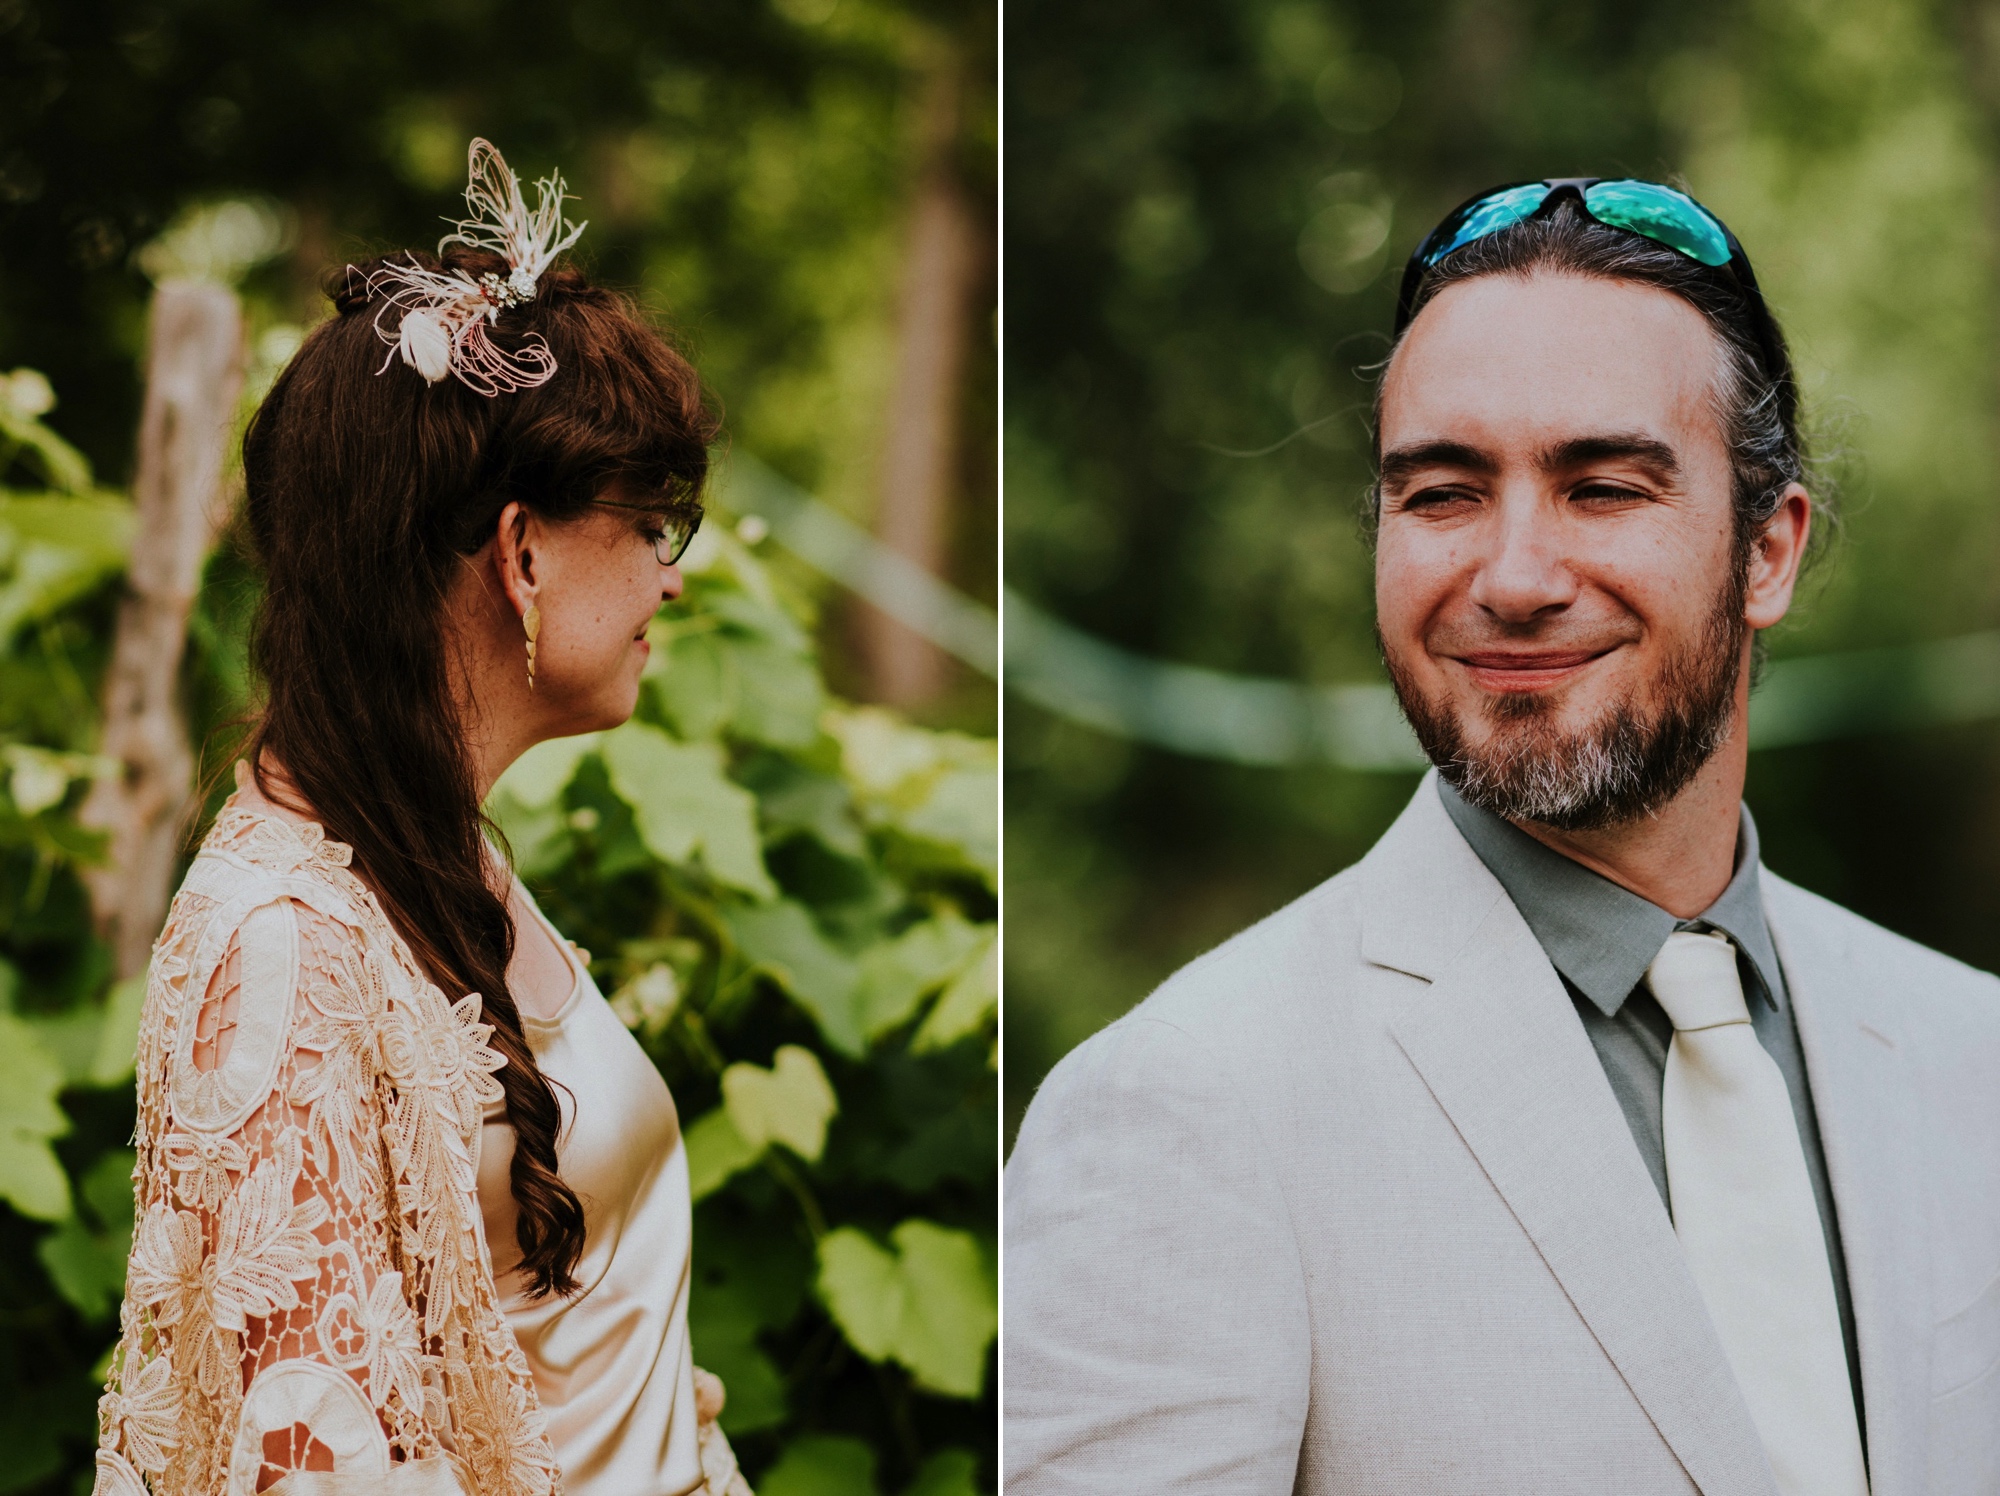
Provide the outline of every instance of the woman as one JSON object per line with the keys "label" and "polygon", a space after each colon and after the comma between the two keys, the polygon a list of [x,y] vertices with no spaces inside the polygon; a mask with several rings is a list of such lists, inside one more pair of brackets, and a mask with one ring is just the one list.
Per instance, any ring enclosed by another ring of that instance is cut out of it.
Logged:
{"label": "woman", "polygon": [[137,1215],[120,1344],[101,1411],[98,1493],[464,1493],[468,1496],[661,1496],[743,1489],[714,1419],[721,1389],[692,1368],[685,1327],[691,1217],[685,1159],[666,1086],[484,836],[479,805],[504,769],[536,741],[617,725],[634,710],[651,616],[682,589],[674,563],[695,529],[713,426],[692,369],[622,301],[553,259],[577,234],[562,222],[560,178],[543,182],[534,212],[496,152],[475,140],[469,219],[429,258],[404,255],[348,270],[334,317],[312,334],[259,409],[245,442],[246,524],[267,579],[252,650],[268,696],[231,796],[188,873],[154,953],[139,1049]]}

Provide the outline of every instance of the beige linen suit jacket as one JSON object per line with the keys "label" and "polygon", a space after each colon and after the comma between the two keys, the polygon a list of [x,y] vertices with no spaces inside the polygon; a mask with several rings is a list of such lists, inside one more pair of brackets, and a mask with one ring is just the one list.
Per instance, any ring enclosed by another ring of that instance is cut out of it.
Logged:
{"label": "beige linen suit jacket", "polygon": [[[1034,1099],[1006,1174],[1003,1458],[1008,1496],[1084,1493],[1421,1493],[1772,1496],[1770,1469],[1656,1190],[1564,988],[1513,904],[1451,823],[1430,781],[1365,860],[1195,963],[1059,1064]],[[1796,1012],[1848,1264],[1859,1345],[1872,1496],[2000,1492],[2000,983],[1765,873],[1768,916]]]}

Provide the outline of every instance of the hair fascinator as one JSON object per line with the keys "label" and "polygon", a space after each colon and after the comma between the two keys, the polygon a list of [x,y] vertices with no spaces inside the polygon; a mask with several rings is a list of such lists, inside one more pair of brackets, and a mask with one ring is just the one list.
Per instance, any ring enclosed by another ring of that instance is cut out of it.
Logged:
{"label": "hair fascinator", "polygon": [[[568,225],[562,213],[565,183],[559,173],[538,180],[536,206],[529,210],[519,179],[490,141],[475,137],[469,148],[469,178],[465,198],[470,215],[439,241],[439,252],[452,242],[495,252],[508,263],[508,275],[489,272],[475,279],[462,270],[434,271],[413,263],[387,264],[369,274],[367,291],[389,303],[375,317],[375,332],[392,349],[379,374],[398,356],[432,385],[450,373],[479,394],[490,396],[537,387],[553,376],[557,365],[544,340],[534,334],[514,353],[499,348],[486,333],[502,311],[534,299],[540,278],[556,256],[574,244],[587,224]],[[402,313],[394,328],[383,325],[391,306]]]}

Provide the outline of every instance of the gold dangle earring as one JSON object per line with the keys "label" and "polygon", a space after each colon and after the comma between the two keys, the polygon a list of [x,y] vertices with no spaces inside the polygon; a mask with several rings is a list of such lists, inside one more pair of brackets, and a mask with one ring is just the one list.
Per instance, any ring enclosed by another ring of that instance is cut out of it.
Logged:
{"label": "gold dangle earring", "polygon": [[539,606],[532,601],[521,618],[526,637],[527,673],[529,687],[533,691],[535,684],[536,645],[540,624]]}

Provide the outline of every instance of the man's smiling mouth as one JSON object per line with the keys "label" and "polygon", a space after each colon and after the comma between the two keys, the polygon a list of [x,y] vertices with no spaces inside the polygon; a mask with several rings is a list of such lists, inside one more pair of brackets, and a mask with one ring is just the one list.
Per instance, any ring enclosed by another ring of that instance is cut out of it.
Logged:
{"label": "man's smiling mouth", "polygon": [[1528,692],[1544,690],[1572,680],[1582,669],[1618,648],[1616,644],[1598,649],[1480,650],[1452,656],[1482,689],[1491,692]]}

